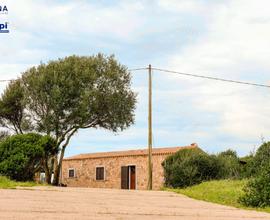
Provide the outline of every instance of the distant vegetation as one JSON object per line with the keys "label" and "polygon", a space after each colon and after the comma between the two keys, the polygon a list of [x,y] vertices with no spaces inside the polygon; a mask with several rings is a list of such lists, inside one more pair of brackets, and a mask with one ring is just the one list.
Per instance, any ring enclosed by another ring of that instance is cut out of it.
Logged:
{"label": "distant vegetation", "polygon": [[[203,188],[205,187],[211,192],[206,181],[211,181],[210,185],[214,187],[213,190],[219,189],[221,193],[225,193],[224,191],[226,188],[228,196],[232,195],[234,202],[227,202],[231,205],[240,204],[245,206],[258,207],[265,207],[270,206],[270,142],[261,145],[255,154],[241,158],[240,159],[235,151],[229,150],[220,153],[216,155],[210,155],[199,149],[187,149],[178,151],[177,153],[168,157],[163,163],[165,174],[165,183],[166,187],[177,188],[178,192],[183,192],[186,194],[190,188],[186,188],[197,184],[201,184],[193,187],[191,192],[195,194],[191,197],[204,197],[196,194],[201,192],[193,189]],[[204,196],[209,197],[209,201],[218,202],[214,196],[215,194],[218,198],[219,192],[213,192],[212,196],[208,193]],[[221,186],[223,182],[216,182],[211,180],[227,180],[223,183],[229,184],[228,187]],[[236,186],[240,184],[238,188],[234,189],[229,187],[230,184]],[[243,193],[233,193],[238,189]],[[215,188],[215,183],[218,183],[219,187]]]}

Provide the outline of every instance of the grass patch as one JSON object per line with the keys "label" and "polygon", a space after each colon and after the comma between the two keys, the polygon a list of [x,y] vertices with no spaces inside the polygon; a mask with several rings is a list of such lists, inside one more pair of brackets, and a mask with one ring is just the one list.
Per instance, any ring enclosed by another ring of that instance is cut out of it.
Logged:
{"label": "grass patch", "polygon": [[176,189],[166,188],[165,190],[171,191],[182,194],[195,199],[206,201],[239,208],[250,209],[261,211],[270,212],[270,207],[262,208],[252,208],[246,207],[242,205],[238,202],[238,199],[241,194],[243,194],[243,188],[247,182],[247,180],[217,180],[213,181],[210,181],[182,189]]}
{"label": "grass patch", "polygon": [[34,182],[19,182],[11,180],[8,178],[4,176],[0,176],[0,188],[5,189],[15,189],[17,187],[31,187],[41,185]]}

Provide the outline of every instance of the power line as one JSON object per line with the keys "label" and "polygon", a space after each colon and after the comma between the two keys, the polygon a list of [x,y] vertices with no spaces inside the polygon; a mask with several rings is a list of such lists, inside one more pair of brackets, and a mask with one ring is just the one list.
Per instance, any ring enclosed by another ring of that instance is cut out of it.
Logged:
{"label": "power line", "polygon": [[145,70],[149,68],[147,67],[143,67],[145,68],[139,68],[131,69],[127,69],[130,71],[134,71]]}
{"label": "power line", "polygon": [[247,85],[253,86],[262,87],[270,88],[270,85],[260,84],[248,82],[232,80],[231,79],[227,79],[215,77],[207,76],[200,75],[188,73],[174,71],[170,70],[155,68],[153,67],[152,69],[163,72],[173,73],[181,75],[189,76],[194,77],[206,79],[220,81],[232,83],[242,84]]}

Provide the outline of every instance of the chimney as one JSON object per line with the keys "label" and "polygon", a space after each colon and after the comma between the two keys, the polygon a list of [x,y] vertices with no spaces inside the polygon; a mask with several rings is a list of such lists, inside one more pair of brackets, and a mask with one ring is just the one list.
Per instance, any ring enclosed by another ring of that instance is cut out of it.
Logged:
{"label": "chimney", "polygon": [[191,146],[194,147],[198,147],[198,144],[196,143],[192,143]]}

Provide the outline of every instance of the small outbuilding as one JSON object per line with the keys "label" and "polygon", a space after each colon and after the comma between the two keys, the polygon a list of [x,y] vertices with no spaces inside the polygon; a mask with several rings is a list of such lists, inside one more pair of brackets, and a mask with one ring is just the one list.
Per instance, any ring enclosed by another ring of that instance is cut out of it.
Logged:
{"label": "small outbuilding", "polygon": [[[67,186],[78,187],[107,188],[130,189],[136,189],[143,190],[147,189],[148,171],[148,153],[147,149],[143,149],[139,150],[133,150],[98,153],[82,154],[63,159],[62,169],[61,182]],[[196,148],[198,144],[191,144],[190,146],[162,148],[153,148],[152,152],[153,174],[153,189],[158,190],[164,185],[164,176],[162,164],[166,157],[173,154],[182,149]]]}

